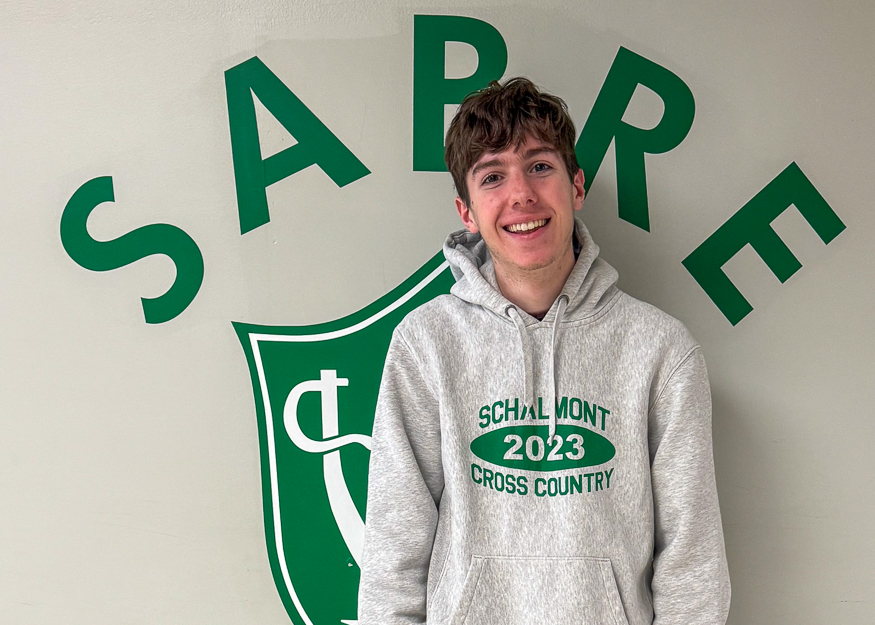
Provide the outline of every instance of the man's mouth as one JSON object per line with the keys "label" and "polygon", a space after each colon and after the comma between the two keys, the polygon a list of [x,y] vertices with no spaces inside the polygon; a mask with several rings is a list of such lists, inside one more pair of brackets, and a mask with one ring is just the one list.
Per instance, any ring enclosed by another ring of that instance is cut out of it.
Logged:
{"label": "man's mouth", "polygon": [[548,223],[549,219],[541,219],[522,223],[509,225],[504,227],[508,232],[517,233],[527,233],[532,232],[544,226]]}

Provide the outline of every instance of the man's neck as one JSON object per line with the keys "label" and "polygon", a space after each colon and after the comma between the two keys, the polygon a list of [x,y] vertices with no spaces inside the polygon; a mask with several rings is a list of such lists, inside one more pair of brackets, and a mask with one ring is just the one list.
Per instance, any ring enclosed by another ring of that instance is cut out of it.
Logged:
{"label": "man's neck", "polygon": [[534,317],[541,319],[550,308],[562,290],[568,277],[575,264],[575,256],[570,245],[567,253],[557,260],[558,266],[550,266],[535,270],[509,272],[499,263],[495,263],[495,270],[496,280],[500,291],[504,297]]}

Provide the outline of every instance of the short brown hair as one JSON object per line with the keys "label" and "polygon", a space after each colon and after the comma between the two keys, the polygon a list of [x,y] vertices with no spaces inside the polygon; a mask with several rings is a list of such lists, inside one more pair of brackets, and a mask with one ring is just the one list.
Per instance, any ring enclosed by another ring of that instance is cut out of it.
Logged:
{"label": "short brown hair", "polygon": [[541,91],[528,78],[516,77],[505,81],[503,85],[493,80],[487,87],[466,96],[448,128],[445,145],[445,161],[454,181],[458,195],[468,206],[470,199],[466,176],[483,153],[503,151],[511,146],[518,148],[530,135],[555,147],[564,161],[569,175],[572,180],[580,168],[575,155],[575,129],[565,102],[561,98]]}

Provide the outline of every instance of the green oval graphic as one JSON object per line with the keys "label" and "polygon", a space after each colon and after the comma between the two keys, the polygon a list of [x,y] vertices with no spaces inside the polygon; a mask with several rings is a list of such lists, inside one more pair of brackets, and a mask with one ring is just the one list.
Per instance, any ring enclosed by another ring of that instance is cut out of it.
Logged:
{"label": "green oval graphic", "polygon": [[557,425],[555,438],[547,444],[548,425],[521,425],[500,428],[485,433],[471,442],[470,449],[480,459],[502,467],[524,470],[546,472],[594,466],[607,462],[613,458],[616,452],[615,447],[607,438],[589,429],[573,425]]}

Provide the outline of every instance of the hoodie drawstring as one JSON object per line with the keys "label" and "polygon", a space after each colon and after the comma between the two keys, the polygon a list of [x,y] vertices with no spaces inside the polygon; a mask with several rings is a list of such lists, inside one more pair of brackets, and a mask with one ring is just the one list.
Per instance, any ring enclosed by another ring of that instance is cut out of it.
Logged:
{"label": "hoodie drawstring", "polygon": [[513,321],[519,333],[523,356],[524,376],[524,405],[534,406],[533,375],[532,371],[533,367],[531,347],[525,324],[519,312],[515,306],[508,306],[506,310],[507,314]]}
{"label": "hoodie drawstring", "polygon": [[[556,400],[557,394],[556,371],[556,350],[558,330],[568,304],[568,299],[567,295],[561,295],[558,302],[557,309],[552,328],[549,362],[549,380],[547,402],[547,408],[549,415],[547,446],[551,444],[556,433],[557,424],[556,415]],[[515,306],[508,306],[505,311],[513,321],[518,331],[523,355],[524,375],[524,404],[534,411],[535,405],[533,371],[533,359],[531,345],[525,324],[519,312]]]}
{"label": "hoodie drawstring", "polygon": [[550,414],[547,443],[549,447],[556,433],[557,424],[556,409],[557,388],[556,375],[556,352],[558,329],[567,306],[569,298],[565,295],[560,295],[557,307],[556,315],[553,322],[551,338],[551,348],[549,362],[550,371],[547,404]]}

